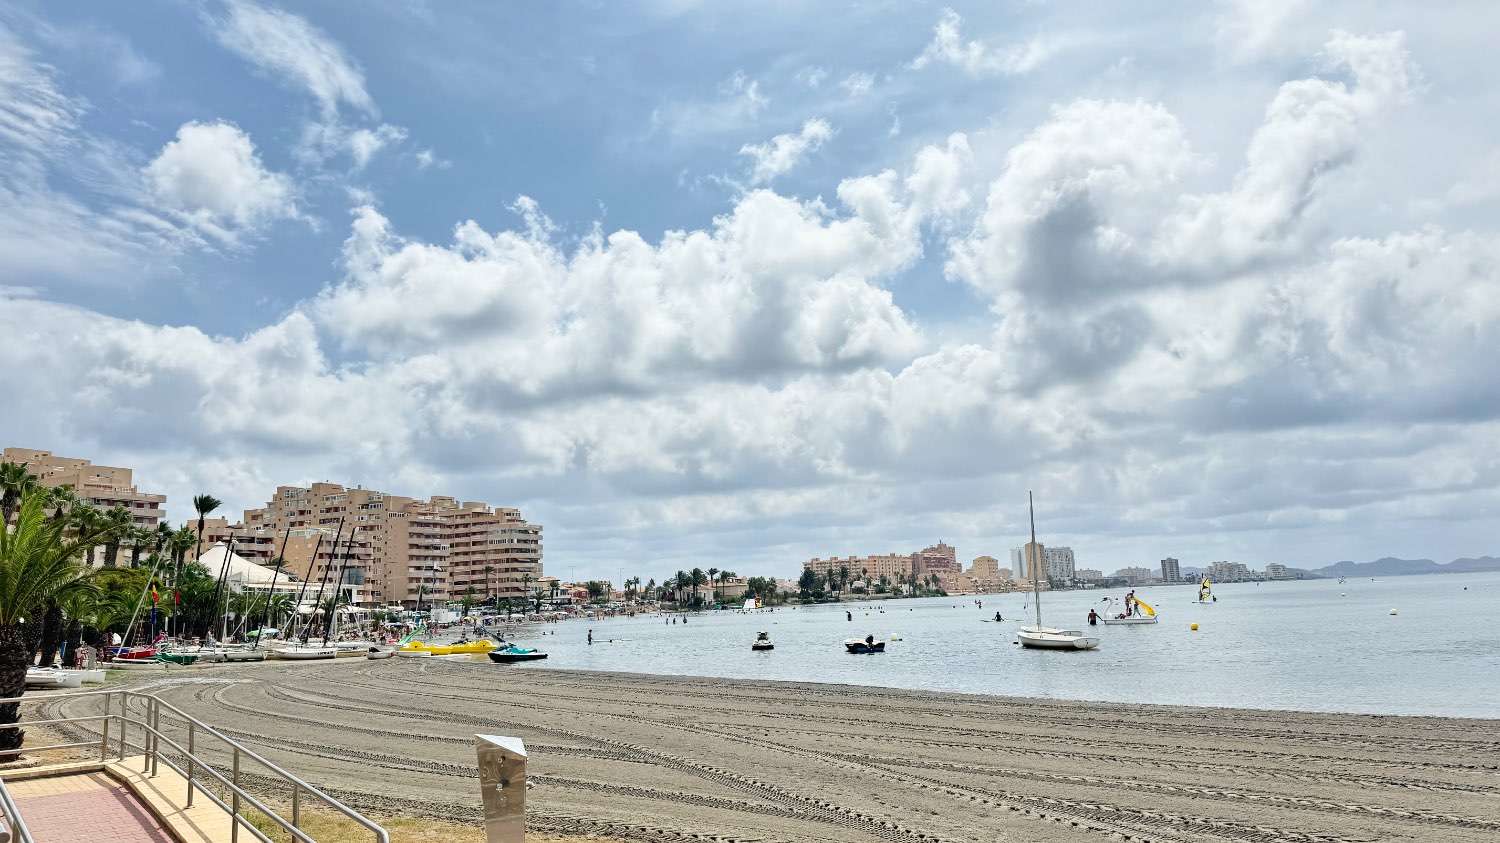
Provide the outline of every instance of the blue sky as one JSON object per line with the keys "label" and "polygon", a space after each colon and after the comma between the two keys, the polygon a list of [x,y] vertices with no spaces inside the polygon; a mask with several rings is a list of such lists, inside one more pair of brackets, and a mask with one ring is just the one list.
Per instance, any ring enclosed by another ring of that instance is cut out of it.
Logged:
{"label": "blue sky", "polygon": [[1051,541],[1077,547],[1081,564],[1111,570],[1164,557],[1310,565],[1389,554],[1438,558],[1495,553],[1500,391],[1490,370],[1500,314],[1496,211],[1500,190],[1497,75],[1485,39],[1500,17],[1487,2],[1452,2],[1441,15],[1375,2],[1064,3],[661,3],[10,4],[0,16],[0,255],[0,384],[17,400],[0,421],[0,441],[137,467],[141,484],[169,492],[177,518],[193,492],[211,490],[238,509],[259,504],[276,484],[324,480],[518,505],[547,527],[548,560],[602,576],[638,564],[645,575],[709,562],[745,573],[790,573],[806,556],[907,550],[946,538],[967,558],[1017,544],[1026,489],[1037,489]]}

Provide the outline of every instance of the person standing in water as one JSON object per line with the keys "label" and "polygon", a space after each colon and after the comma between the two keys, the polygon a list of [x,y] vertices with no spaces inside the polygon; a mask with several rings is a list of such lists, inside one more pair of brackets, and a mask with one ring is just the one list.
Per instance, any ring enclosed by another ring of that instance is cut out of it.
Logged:
{"label": "person standing in water", "polygon": [[1098,622],[1098,617],[1096,610],[1091,609],[1088,616],[1088,624],[1091,626],[1097,626]]}
{"label": "person standing in water", "polygon": [[846,620],[853,622],[852,621],[852,612],[848,610],[846,610]]}
{"label": "person standing in water", "polygon": [[587,636],[587,643],[591,645],[593,642],[593,637],[592,630],[590,629]]}

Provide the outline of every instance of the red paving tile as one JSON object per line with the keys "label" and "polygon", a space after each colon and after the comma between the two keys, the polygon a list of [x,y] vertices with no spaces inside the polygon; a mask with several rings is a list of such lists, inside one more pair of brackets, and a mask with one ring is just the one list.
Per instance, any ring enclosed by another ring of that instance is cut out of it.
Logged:
{"label": "red paving tile", "polygon": [[87,784],[76,780],[85,777],[68,777],[67,793],[45,792],[62,788],[42,787],[37,795],[25,795],[15,784],[11,786],[19,812],[38,843],[172,843],[173,838],[160,821],[138,802],[126,787],[105,776],[97,775],[86,776]]}

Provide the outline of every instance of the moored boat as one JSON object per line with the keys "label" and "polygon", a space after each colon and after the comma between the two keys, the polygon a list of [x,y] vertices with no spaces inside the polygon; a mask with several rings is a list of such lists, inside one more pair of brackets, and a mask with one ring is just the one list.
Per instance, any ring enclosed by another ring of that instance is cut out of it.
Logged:
{"label": "moored boat", "polygon": [[366,654],[366,658],[372,660],[391,658],[397,654],[395,648],[386,646],[373,645],[368,648]]}
{"label": "moored boat", "polygon": [[[1159,623],[1154,609],[1139,598],[1127,597],[1126,610],[1120,613],[1100,618],[1105,625],[1145,625]],[[1111,598],[1109,613],[1114,613],[1114,602]]]}
{"label": "moored boat", "polygon": [[847,652],[853,654],[871,654],[884,653],[886,642],[878,640],[868,635],[866,639],[848,639],[843,642]]}
{"label": "moored boat", "polygon": [[1099,646],[1099,638],[1086,636],[1082,631],[1043,627],[1040,604],[1040,573],[1044,564],[1040,546],[1036,541],[1034,507],[1031,503],[1031,494],[1027,493],[1031,525],[1031,542],[1026,546],[1027,564],[1033,583],[1033,595],[1036,623],[1032,626],[1022,626],[1017,634],[1017,642],[1026,648],[1056,650],[1093,650]]}

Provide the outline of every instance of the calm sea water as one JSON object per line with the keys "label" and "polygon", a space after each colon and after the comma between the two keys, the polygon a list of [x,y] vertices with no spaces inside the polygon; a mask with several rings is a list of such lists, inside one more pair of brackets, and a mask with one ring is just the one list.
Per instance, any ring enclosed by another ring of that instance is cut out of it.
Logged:
{"label": "calm sea water", "polygon": [[[1025,651],[1013,642],[1030,596],[1018,594],[984,596],[982,610],[966,597],[850,603],[745,614],[723,612],[692,615],[687,625],[666,625],[659,616],[566,622],[524,629],[516,638],[549,651],[549,660],[506,669],[573,669],[838,683],[990,694],[1122,702],[1393,714],[1500,717],[1500,573],[1272,583],[1215,585],[1220,602],[1200,607],[1193,587],[1156,587],[1137,590],[1160,614],[1156,626],[1093,628],[1103,642],[1096,652]],[[1099,605],[1103,592],[1079,591],[1042,595],[1045,624],[1081,628],[1089,608]],[[844,653],[842,639],[901,634],[884,655],[855,656]],[[760,654],[748,648],[758,629],[771,632],[777,649]],[[1007,620],[992,622],[997,609]],[[585,643],[592,628],[596,644]]]}

